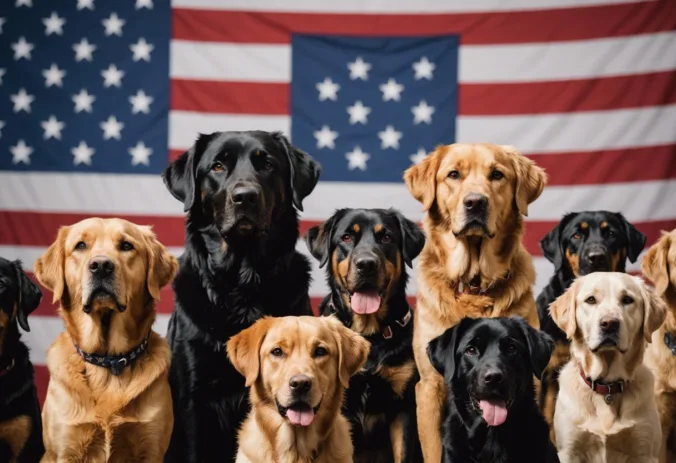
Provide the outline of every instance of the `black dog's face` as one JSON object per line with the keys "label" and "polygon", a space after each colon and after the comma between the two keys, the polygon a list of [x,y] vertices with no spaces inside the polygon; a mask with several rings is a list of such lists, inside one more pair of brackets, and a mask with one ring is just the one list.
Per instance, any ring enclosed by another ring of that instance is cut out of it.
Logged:
{"label": "black dog's face", "polygon": [[10,261],[0,257],[0,355],[3,355],[6,334],[16,319],[24,330],[29,331],[29,326],[27,320],[28,315],[38,307],[42,296],[40,289],[26,276],[21,267],[20,261]]}
{"label": "black dog's face", "polygon": [[595,272],[625,272],[626,257],[632,262],[636,261],[646,242],[646,237],[640,232],[620,214],[604,211],[588,211],[584,212],[567,214],[562,220],[541,242],[545,257],[556,265],[557,271],[564,268],[574,277],[582,276]]}
{"label": "black dog's face", "polygon": [[413,259],[420,253],[424,244],[424,235],[417,225],[404,217],[398,211],[379,209],[344,209],[338,211],[326,222],[309,230],[305,238],[309,249],[322,267],[330,259],[329,273],[332,280],[342,291],[345,304],[358,314],[371,314],[377,312],[402,277],[404,263],[411,267]]}
{"label": "black dog's face", "polygon": [[455,402],[459,408],[465,405],[468,412],[482,417],[489,426],[499,426],[506,421],[512,408],[528,406],[527,400],[533,400],[533,373],[539,379],[550,358],[554,343],[548,335],[531,327],[520,317],[504,318],[462,319],[461,322],[430,342],[427,351],[432,364],[453,390]]}
{"label": "black dog's face", "polygon": [[302,211],[302,201],[314,188],[318,180],[320,167],[310,156],[294,147],[280,133],[257,132],[223,132],[200,136],[194,146],[170,165],[163,174],[164,181],[171,193],[184,203],[186,211],[190,210],[192,217],[200,213],[208,224],[214,224],[224,239],[235,237],[258,237],[267,233],[275,220],[295,206]]}

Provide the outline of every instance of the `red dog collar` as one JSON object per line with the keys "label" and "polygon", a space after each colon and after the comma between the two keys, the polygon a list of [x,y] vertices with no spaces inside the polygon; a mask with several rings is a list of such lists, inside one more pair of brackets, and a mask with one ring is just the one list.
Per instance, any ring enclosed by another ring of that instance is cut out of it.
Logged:
{"label": "red dog collar", "polygon": [[581,367],[579,370],[582,379],[593,391],[604,396],[605,402],[609,404],[614,401],[613,395],[623,393],[625,385],[625,380],[619,380],[609,383],[604,383],[598,380],[591,380],[584,372]]}

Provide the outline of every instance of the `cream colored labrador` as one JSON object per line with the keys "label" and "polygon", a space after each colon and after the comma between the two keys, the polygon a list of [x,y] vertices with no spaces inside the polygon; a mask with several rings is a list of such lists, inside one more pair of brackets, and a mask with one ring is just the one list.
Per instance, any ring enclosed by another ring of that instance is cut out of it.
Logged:
{"label": "cream colored labrador", "polygon": [[661,441],[661,429],[653,390],[654,376],[642,362],[646,344],[665,319],[667,307],[640,279],[624,273],[598,272],[577,279],[566,292],[549,306],[552,318],[571,340],[571,360],[562,370],[560,376],[560,390],[555,409],[554,422],[558,452],[561,463],[630,463],[657,462]]}

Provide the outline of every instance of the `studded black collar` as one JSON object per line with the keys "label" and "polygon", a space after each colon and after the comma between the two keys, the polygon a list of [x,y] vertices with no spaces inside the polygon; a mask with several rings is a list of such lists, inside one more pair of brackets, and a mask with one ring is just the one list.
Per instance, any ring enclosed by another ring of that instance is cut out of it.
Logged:
{"label": "studded black collar", "polygon": [[138,346],[126,354],[114,356],[103,356],[84,352],[76,343],[75,346],[76,350],[81,357],[87,362],[94,365],[109,369],[111,373],[116,376],[122,373],[125,367],[130,366],[142,353],[146,351],[148,344],[148,336],[146,336]]}

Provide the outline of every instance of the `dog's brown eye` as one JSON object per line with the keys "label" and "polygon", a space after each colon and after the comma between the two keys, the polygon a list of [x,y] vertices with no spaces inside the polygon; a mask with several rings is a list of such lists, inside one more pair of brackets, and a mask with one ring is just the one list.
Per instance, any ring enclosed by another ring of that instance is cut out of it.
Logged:
{"label": "dog's brown eye", "polygon": [[632,297],[625,295],[622,299],[622,304],[624,305],[628,305],[634,303],[634,299]]}
{"label": "dog's brown eye", "polygon": [[322,357],[327,355],[328,353],[327,349],[321,346],[317,346],[315,350],[313,356],[316,357]]}
{"label": "dog's brown eye", "polygon": [[76,250],[85,250],[86,248],[86,243],[82,242],[84,241],[80,241],[76,244],[75,249]]}
{"label": "dog's brown eye", "polygon": [[127,241],[122,241],[119,247],[121,251],[130,251],[134,249],[134,246],[130,243]]}
{"label": "dog's brown eye", "polygon": [[215,162],[211,167],[212,171],[216,172],[220,172],[224,170],[224,168],[223,164],[219,162]]}
{"label": "dog's brown eye", "polygon": [[473,346],[469,346],[466,350],[466,354],[470,356],[474,356],[478,355],[478,350],[477,348]]}
{"label": "dog's brown eye", "polygon": [[517,350],[516,349],[515,345],[510,343],[505,346],[505,351],[508,353],[513,353]]}
{"label": "dog's brown eye", "polygon": [[381,237],[381,243],[386,244],[388,244],[392,242],[392,236],[388,234],[386,234]]}
{"label": "dog's brown eye", "polygon": [[592,305],[596,304],[596,300],[594,296],[590,296],[584,301],[588,304]]}
{"label": "dog's brown eye", "polygon": [[579,233],[575,233],[572,238],[574,239],[572,240],[579,240],[581,238],[581,234]]}
{"label": "dog's brown eye", "polygon": [[497,170],[493,170],[491,174],[491,179],[494,180],[500,180],[504,178],[504,174],[501,171]]}
{"label": "dog's brown eye", "polygon": [[449,172],[448,177],[452,179],[457,179],[460,177],[460,173],[456,170],[451,170],[453,171]]}
{"label": "dog's brown eye", "polygon": [[281,348],[276,348],[271,351],[271,354],[276,357],[279,357],[283,356],[283,352]]}
{"label": "dog's brown eye", "polygon": [[352,237],[351,235],[346,233],[341,236],[341,240],[344,242],[348,243],[352,241]]}
{"label": "dog's brown eye", "polygon": [[272,170],[274,167],[274,165],[268,160],[267,159],[264,163],[264,168],[268,170]]}

